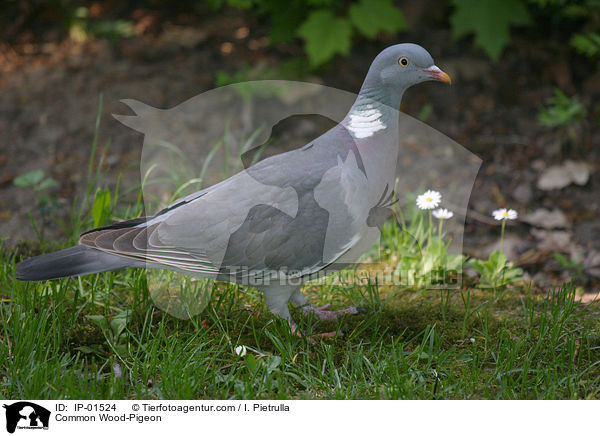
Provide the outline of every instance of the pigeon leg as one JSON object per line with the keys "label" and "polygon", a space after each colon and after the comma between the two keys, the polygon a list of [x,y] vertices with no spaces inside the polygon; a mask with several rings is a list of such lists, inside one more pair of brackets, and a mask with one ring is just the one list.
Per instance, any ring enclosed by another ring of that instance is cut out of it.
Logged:
{"label": "pigeon leg", "polygon": [[[365,310],[361,308],[353,307],[335,311],[331,311],[325,310],[331,305],[327,305],[320,308],[316,308],[309,303],[302,294],[299,286],[266,286],[260,288],[265,296],[266,304],[271,312],[287,320],[291,328],[292,332],[303,337],[303,333],[299,330],[297,325],[292,318],[287,305],[288,301],[303,309],[304,313],[314,313],[322,320],[333,321],[343,314],[355,314]],[[326,337],[332,337],[344,334],[341,332],[334,331],[316,334],[311,336]]]}
{"label": "pigeon leg", "polygon": [[299,291],[299,287],[285,286],[267,286],[259,288],[265,296],[266,305],[273,314],[277,315],[286,320],[287,320],[291,327],[293,332],[297,332],[297,326],[291,317],[287,304],[293,294],[297,291]]}
{"label": "pigeon leg", "polygon": [[310,304],[302,294],[299,287],[291,296],[290,301],[297,306],[302,308],[305,314],[312,313],[316,315],[321,321],[334,321],[345,314],[356,314],[365,312],[365,309],[361,307],[350,307],[343,309],[332,311],[334,310],[328,310],[331,305],[327,304],[320,307],[316,307]]}
{"label": "pigeon leg", "polygon": [[291,300],[294,304],[304,301],[305,304],[308,304],[300,292],[300,287],[284,286],[271,286],[267,287],[261,287],[260,289],[265,296],[266,304],[270,311],[276,315],[287,320],[291,328],[291,330],[295,335],[307,337],[310,343],[315,343],[311,336],[330,337],[337,335],[337,332],[330,332],[313,335],[309,333],[302,332],[292,318],[289,311],[287,304],[294,295],[296,297]]}
{"label": "pigeon leg", "polygon": [[[303,298],[304,298],[300,292],[300,287],[282,286],[271,286],[267,287],[262,287],[261,290],[265,296],[266,304],[271,312],[276,315],[287,320],[291,328],[292,333],[300,337],[306,336],[309,342],[313,344],[316,342],[310,337],[310,335],[300,330],[290,315],[287,303],[293,295],[299,294]],[[326,337],[335,336],[335,332],[329,332],[327,333],[316,335]]]}

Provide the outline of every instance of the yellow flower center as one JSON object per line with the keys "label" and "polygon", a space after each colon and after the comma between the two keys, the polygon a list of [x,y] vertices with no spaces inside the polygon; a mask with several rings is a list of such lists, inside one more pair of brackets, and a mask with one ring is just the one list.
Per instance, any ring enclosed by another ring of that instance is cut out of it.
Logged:
{"label": "yellow flower center", "polygon": [[508,212],[506,211],[504,212],[503,212],[502,216],[504,217],[508,217]]}
{"label": "yellow flower center", "polygon": [[431,202],[434,200],[430,197],[426,197],[426,202]]}

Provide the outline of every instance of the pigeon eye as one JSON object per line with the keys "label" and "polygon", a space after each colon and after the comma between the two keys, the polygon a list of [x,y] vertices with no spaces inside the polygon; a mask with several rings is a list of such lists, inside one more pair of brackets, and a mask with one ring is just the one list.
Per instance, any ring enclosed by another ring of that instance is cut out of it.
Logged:
{"label": "pigeon eye", "polygon": [[401,57],[398,61],[399,65],[400,65],[404,67],[408,66],[409,64],[410,63],[408,58],[406,57]]}

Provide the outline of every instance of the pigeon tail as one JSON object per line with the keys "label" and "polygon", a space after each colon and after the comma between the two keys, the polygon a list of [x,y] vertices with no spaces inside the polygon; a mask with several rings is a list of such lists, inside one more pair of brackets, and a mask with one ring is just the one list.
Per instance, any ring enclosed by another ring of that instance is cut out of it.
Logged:
{"label": "pigeon tail", "polygon": [[47,280],[98,273],[134,266],[138,266],[136,262],[120,256],[114,255],[86,246],[79,245],[62,250],[34,257],[21,262],[16,265],[16,279],[23,281],[38,281]]}

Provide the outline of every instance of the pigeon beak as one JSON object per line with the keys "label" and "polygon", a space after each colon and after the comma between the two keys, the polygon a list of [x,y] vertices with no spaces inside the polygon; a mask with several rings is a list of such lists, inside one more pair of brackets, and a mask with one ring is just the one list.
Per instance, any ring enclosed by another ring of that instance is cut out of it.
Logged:
{"label": "pigeon beak", "polygon": [[447,84],[451,84],[451,77],[436,66],[434,65],[430,67],[423,70],[424,72],[428,74],[431,79],[443,82]]}

